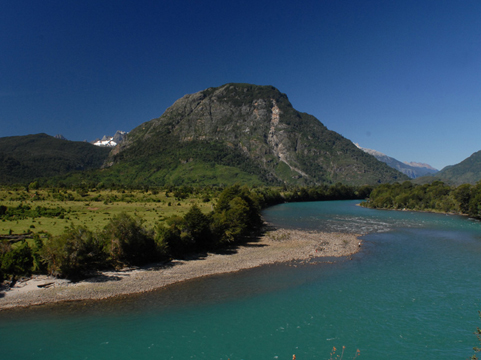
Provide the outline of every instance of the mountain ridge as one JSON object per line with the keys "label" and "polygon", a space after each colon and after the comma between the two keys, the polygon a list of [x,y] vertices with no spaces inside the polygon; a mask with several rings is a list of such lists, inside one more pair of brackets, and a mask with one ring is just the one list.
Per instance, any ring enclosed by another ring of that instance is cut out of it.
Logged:
{"label": "mountain ridge", "polygon": [[30,135],[6,137],[0,138],[0,183],[4,184],[27,183],[35,180],[41,178],[63,175],[71,172],[98,169],[102,166],[109,153],[109,149],[96,147],[86,142],[79,142],[56,138],[46,134],[45,133]]}
{"label": "mountain ridge", "polygon": [[440,171],[432,176],[427,176],[416,179],[416,183],[429,183],[438,180],[454,185],[459,185],[467,183],[475,185],[479,181],[481,181],[481,150],[474,153],[459,163],[454,165],[450,165],[445,167]]}
{"label": "mountain ridge", "polygon": [[[244,175],[260,179],[262,183],[313,184],[343,182],[350,184],[371,184],[408,179],[404,175],[392,169],[357,148],[352,142],[333,131],[329,130],[314,116],[294,110],[286,95],[272,86],[232,83],[186,95],[176,101],[160,117],[144,123],[132,130],[121,144],[113,149],[105,166],[113,171],[120,166],[124,174],[129,171],[127,164],[137,169],[137,175],[130,173],[134,181],[153,181],[169,183],[174,179],[166,172],[182,172],[191,165],[229,166],[229,161],[244,164],[240,169]],[[143,165],[135,164],[140,158]],[[223,156],[222,151],[228,153],[227,158]]]}
{"label": "mountain ridge", "polygon": [[403,163],[410,166],[415,167],[417,167],[429,169],[435,171],[439,171],[439,170],[426,163],[413,162],[409,162],[405,161]]}

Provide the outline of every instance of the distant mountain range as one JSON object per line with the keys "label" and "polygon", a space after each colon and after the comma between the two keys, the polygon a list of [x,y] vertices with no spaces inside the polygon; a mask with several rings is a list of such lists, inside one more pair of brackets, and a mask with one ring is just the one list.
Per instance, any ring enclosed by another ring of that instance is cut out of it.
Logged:
{"label": "distant mountain range", "polygon": [[184,96],[167,109],[161,117],[143,123],[129,133],[119,131],[112,137],[105,137],[94,145],[90,143],[69,141],[59,134],[55,137],[44,134],[0,138],[0,184],[27,183],[40,178],[50,178],[49,183],[77,184],[84,182],[96,184],[100,182],[133,185],[226,185],[237,183],[252,185],[312,185],[341,183],[356,185],[403,181],[413,178],[419,183],[441,180],[451,184],[474,183],[481,180],[481,150],[459,164],[448,167],[439,172],[427,164],[401,162],[375,150],[364,149],[333,131],[329,130],[316,118],[293,108],[286,95],[271,86],[259,86],[247,84],[228,84]]}
{"label": "distant mountain range", "polygon": [[412,162],[408,163],[406,162],[402,162],[378,151],[361,147],[359,144],[355,144],[358,148],[375,157],[379,160],[385,163],[389,166],[403,173],[412,179],[431,174],[435,174],[439,171],[428,164]]}
{"label": "distant mountain range", "polygon": [[434,171],[434,172],[438,172],[439,170],[435,168],[428,164],[424,163],[410,162],[406,162],[405,160],[404,164],[414,167],[425,168]]}

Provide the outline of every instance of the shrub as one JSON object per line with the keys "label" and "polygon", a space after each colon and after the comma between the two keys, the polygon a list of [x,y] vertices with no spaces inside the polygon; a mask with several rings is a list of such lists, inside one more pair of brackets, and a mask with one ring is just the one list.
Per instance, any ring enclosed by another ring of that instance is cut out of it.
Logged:
{"label": "shrub", "polygon": [[2,273],[2,277],[5,275],[9,275],[13,278],[18,275],[31,275],[33,260],[32,256],[32,252],[26,241],[22,241],[22,244],[17,244],[14,248],[8,244],[2,244],[1,256],[0,260],[1,260],[0,268]]}

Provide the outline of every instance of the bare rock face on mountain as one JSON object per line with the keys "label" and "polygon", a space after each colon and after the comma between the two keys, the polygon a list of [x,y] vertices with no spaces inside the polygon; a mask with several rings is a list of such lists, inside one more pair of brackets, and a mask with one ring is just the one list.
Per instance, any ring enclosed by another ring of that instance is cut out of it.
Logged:
{"label": "bare rock face on mountain", "polygon": [[117,167],[134,181],[149,181],[157,183],[184,183],[204,179],[208,183],[236,182],[236,178],[229,180],[225,178],[226,174],[234,174],[240,180],[248,178],[254,182],[276,184],[314,184],[342,182],[348,184],[370,184],[408,179],[407,177],[359,149],[350,141],[328,129],[315,117],[295,110],[286,96],[273,87],[244,84],[229,84],[216,88],[211,88],[185,96],[175,102],[161,117],[142,124],[130,132],[121,144],[112,151],[108,164],[113,170]]}
{"label": "bare rock face on mountain", "polygon": [[114,135],[112,139],[112,141],[113,141],[118,144],[122,142],[127,133],[128,132],[118,130],[117,131]]}

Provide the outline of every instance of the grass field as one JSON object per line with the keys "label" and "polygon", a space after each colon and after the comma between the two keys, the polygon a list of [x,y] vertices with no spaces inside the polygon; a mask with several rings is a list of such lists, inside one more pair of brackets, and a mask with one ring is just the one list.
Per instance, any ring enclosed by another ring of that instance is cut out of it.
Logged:
{"label": "grass field", "polygon": [[195,203],[206,213],[212,210],[214,205],[211,199],[215,199],[216,193],[181,193],[176,195],[163,191],[120,190],[83,191],[50,189],[42,190],[16,190],[0,189],[0,204],[9,209],[16,208],[20,205],[33,209],[40,207],[51,209],[62,208],[66,211],[62,215],[53,217],[39,216],[28,216],[22,220],[21,215],[0,220],[0,234],[21,234],[29,231],[36,232],[44,231],[54,235],[59,235],[72,224],[85,226],[91,230],[100,230],[108,223],[111,218],[120,213],[124,212],[143,219],[146,228],[152,228],[157,223],[164,221],[172,216],[185,214]]}

